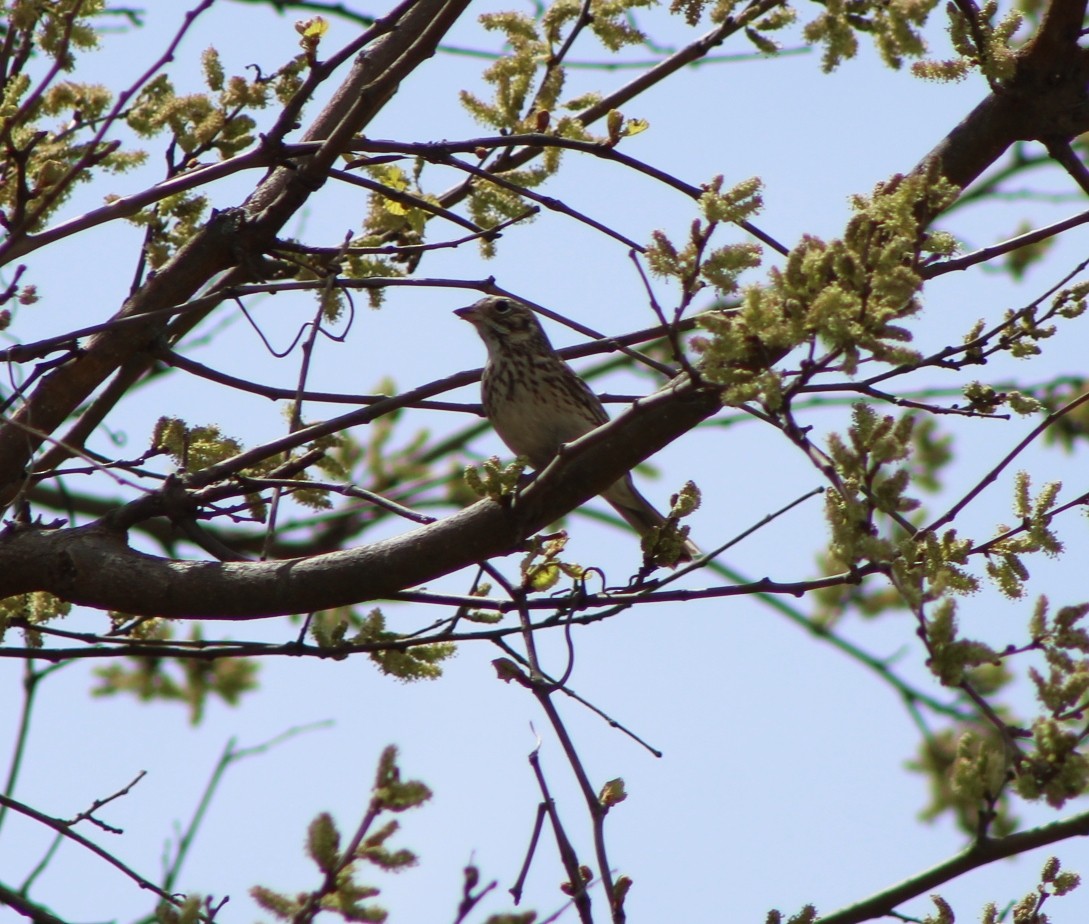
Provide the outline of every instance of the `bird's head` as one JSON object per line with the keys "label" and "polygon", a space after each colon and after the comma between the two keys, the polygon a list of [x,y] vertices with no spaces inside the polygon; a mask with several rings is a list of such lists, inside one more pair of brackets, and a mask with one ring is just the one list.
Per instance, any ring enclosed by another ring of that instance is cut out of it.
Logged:
{"label": "bird's head", "polygon": [[517,300],[504,296],[487,296],[469,306],[457,309],[453,312],[464,320],[472,323],[490,351],[504,347],[517,349],[542,346],[545,352],[551,351],[551,347],[545,334],[532,310]]}

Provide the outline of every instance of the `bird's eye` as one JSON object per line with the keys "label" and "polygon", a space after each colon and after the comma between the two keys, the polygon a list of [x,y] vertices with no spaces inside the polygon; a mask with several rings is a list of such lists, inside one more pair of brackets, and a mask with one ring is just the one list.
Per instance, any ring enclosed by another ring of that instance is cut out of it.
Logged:
{"label": "bird's eye", "polygon": [[494,309],[497,314],[506,314],[511,308],[511,302],[507,299],[500,298],[494,302]]}

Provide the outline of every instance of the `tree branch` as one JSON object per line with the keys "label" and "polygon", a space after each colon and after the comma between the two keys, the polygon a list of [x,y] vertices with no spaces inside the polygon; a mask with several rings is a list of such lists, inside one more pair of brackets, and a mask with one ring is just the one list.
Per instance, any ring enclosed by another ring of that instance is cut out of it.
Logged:
{"label": "tree branch", "polygon": [[302,559],[262,562],[175,561],[143,554],[127,546],[124,531],[110,526],[107,520],[75,529],[53,530],[29,525],[11,525],[0,536],[0,598],[42,589],[71,602],[139,615],[221,618],[249,618],[312,611],[381,598],[487,558],[516,550],[524,539],[602,491],[624,473],[716,412],[721,406],[717,392],[683,382],[644,398],[606,425],[569,445],[554,463],[510,502],[483,500],[449,518],[371,545]]}
{"label": "tree branch", "polygon": [[1066,820],[1026,831],[974,844],[959,854],[913,877],[846,908],[820,917],[821,924],[853,924],[889,915],[902,903],[923,894],[972,870],[993,862],[1076,836],[1089,836],[1089,813],[1084,813]]}
{"label": "tree branch", "polygon": [[[350,73],[308,131],[304,140],[323,142],[319,150],[290,169],[280,168],[271,173],[240,208],[223,210],[174,255],[172,259],[125,303],[118,317],[128,317],[183,303],[222,271],[230,270],[224,283],[236,283],[251,275],[249,265],[272,246],[281,228],[323,183],[330,168],[349,143],[385,105],[405,77],[434,53],[437,42],[468,6],[468,0],[416,0],[404,3],[373,29],[378,39],[357,57]],[[51,433],[117,368],[142,352],[160,334],[163,322],[150,321],[121,329],[112,329],[95,337],[75,359],[45,376],[9,423],[0,423],[0,503],[11,502],[23,485],[27,462],[42,443],[18,424],[30,424],[35,431]]]}

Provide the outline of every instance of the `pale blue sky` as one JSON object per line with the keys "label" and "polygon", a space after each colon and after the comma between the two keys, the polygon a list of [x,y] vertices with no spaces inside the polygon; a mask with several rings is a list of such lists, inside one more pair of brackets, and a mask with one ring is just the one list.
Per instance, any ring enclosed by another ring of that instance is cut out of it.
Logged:
{"label": "pale blue sky", "polygon": [[[914,821],[927,799],[924,781],[902,769],[915,750],[917,733],[894,691],[755,600],[735,598],[636,612],[575,633],[577,658],[570,686],[665,752],[659,761],[573,703],[560,704],[594,782],[623,776],[631,796],[607,819],[612,862],[636,881],[627,903],[631,921],[761,921],[772,906],[791,914],[807,901],[828,913],[949,857],[965,842],[950,824]],[[380,677],[363,658],[339,663],[284,660],[262,666],[262,690],[237,709],[211,704],[204,725],[190,729],[182,707],[87,699],[93,664],[70,665],[43,685],[17,798],[57,816],[71,816],[148,770],[139,787],[100,814],[125,835],[81,830],[154,880],[163,844],[188,817],[226,740],[254,746],[296,725],[336,721],[232,768],[217,795],[178,888],[231,897],[220,921],[261,920],[245,891],[253,884],[310,890],[319,876],[302,851],[306,827],[317,812],[329,809],[347,834],[364,812],[376,758],[388,742],[401,746],[403,772],[436,790],[432,804],[404,816],[397,842],[418,851],[422,865],[397,877],[371,876],[396,921],[451,921],[469,861],[500,885],[473,920],[510,907],[506,891],[517,874],[538,798],[527,759],[538,731],[550,784],[578,850],[590,857],[589,824],[561,753],[530,695],[493,677],[494,648],[464,646],[438,683],[403,685]],[[623,143],[625,151],[696,184],[722,172],[729,184],[759,174],[767,183],[760,227],[790,246],[805,232],[831,238],[843,227],[849,195],[913,166],[986,92],[978,77],[949,88],[886,71],[868,51],[830,77],[820,74],[818,55],[702,67],[679,76],[624,109],[650,121],[650,130]],[[653,323],[626,251],[562,216],[544,213],[533,226],[508,231],[491,263],[467,249],[428,256],[422,274],[471,280],[494,274],[500,284],[607,333]],[[643,485],[659,503],[689,477],[703,487],[708,503],[692,518],[693,536],[705,547],[720,543],[821,482],[785,441],[751,423],[696,432],[655,457],[662,477]],[[320,344],[312,385],[348,393],[370,391],[384,375],[408,388],[484,361],[480,342],[449,310],[476,297],[466,290],[393,289],[380,313],[360,305],[348,344]],[[129,286],[138,231],[109,226],[27,259],[45,298],[15,332],[26,340],[108,318]],[[659,227],[680,238],[696,211],[682,195],[614,168],[568,155],[565,172],[544,190],[639,241]],[[1081,228],[1020,286],[978,270],[939,280],[915,329],[926,346],[956,341],[975,321],[1027,303],[1069,271],[1085,248]],[[260,398],[232,400],[197,380],[177,378],[137,396],[117,422],[136,456],[162,413],[214,423],[254,444],[284,432],[281,410]],[[483,135],[457,103],[458,87],[479,88],[477,59],[439,55],[413,76],[369,134],[423,141]],[[297,47],[292,21],[246,4],[220,3],[198,25],[178,52],[178,86],[196,89],[192,60],[210,43],[219,47],[229,74],[255,61],[268,71]],[[66,843],[33,893],[70,921],[128,920],[148,911],[150,899],[95,857]],[[801,579],[814,575],[813,556],[824,535],[819,501],[810,501],[730,552],[728,563],[754,577]],[[1072,842],[973,874],[940,890],[966,921],[986,902],[1021,898],[1052,851],[1087,872],[1085,845]],[[117,84],[145,69],[182,17],[182,6],[154,3],[140,37],[114,36],[75,76]],[[943,419],[968,450],[949,473],[945,505],[972,484],[1032,426],[1024,421],[962,424]],[[848,622],[843,633],[936,695],[907,615]],[[298,359],[274,360],[245,324],[234,324],[199,360],[261,382],[293,382]],[[950,227],[975,245],[990,243],[1027,215],[1044,222],[1079,210],[1080,202],[1051,207],[1013,201],[958,214]],[[359,224],[367,203],[360,191],[330,186],[314,199],[297,234],[313,243],[332,243]],[[617,582],[637,565],[635,538],[572,516],[572,557],[603,565]],[[1030,609],[987,591],[963,604],[965,630],[1000,644],[1017,637]],[[45,830],[11,817],[0,841],[0,879],[16,885],[50,840]],[[1084,334],[1048,350],[1036,369],[999,361],[978,374],[989,381],[1021,373],[1030,381],[1084,370]],[[1084,598],[1070,568],[1086,556],[1084,526],[1069,515],[1062,529],[1072,548],[1057,566],[1036,564],[1056,605]],[[559,906],[561,873],[547,835],[527,884],[524,905],[547,915]],[[312,310],[310,301],[279,295],[256,308],[264,330],[282,347]],[[1064,478],[1068,497],[1085,490],[1083,459],[1032,451],[1024,457],[1037,482]],[[1012,471],[965,513],[964,529],[984,535],[1010,514]],[[65,217],[99,204],[102,194],[139,189],[140,179],[126,176],[80,192]],[[1089,915],[1089,888],[1047,907],[1056,922],[1082,921]],[[443,614],[384,605],[394,629],[414,629]],[[217,207],[237,205],[255,178],[240,175],[215,189]],[[292,638],[294,623],[237,626],[245,638]],[[449,38],[452,45],[489,47],[469,16]],[[441,414],[408,415],[402,434],[452,426]],[[0,669],[9,704],[17,700],[22,664],[8,660]],[[561,672],[565,655],[559,636],[541,641],[545,666]],[[631,74],[588,72],[572,83],[612,87]],[[700,34],[654,16],[668,42]],[[646,380],[617,378],[599,386],[617,392],[650,387]],[[810,418],[819,431],[841,426],[844,414],[830,411]],[[325,43],[332,49],[354,33],[335,20]],[[99,614],[79,614],[68,628],[101,629]],[[11,740],[16,715],[0,716],[0,741]],[[949,55],[941,27],[932,30],[935,56]],[[440,584],[463,593],[470,577],[461,573]],[[504,453],[490,434],[472,448]],[[1073,185],[1056,172],[1047,188],[1066,191]],[[574,334],[551,326],[557,344],[575,342]],[[929,372],[914,385],[953,385]],[[929,904],[921,899],[901,910],[923,916]],[[1021,818],[1040,821],[1046,814],[1019,806]],[[340,411],[312,406],[311,419]],[[575,57],[600,58],[592,45]],[[740,39],[724,51],[748,51]]]}

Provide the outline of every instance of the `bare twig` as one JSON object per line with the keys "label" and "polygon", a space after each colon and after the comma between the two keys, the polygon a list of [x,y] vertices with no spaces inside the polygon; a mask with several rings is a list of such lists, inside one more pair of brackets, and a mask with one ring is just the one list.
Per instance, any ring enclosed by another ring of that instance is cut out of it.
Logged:
{"label": "bare twig", "polygon": [[151,892],[164,901],[176,906],[180,905],[180,901],[169,893],[137,873],[106,850],[71,829],[70,823],[47,815],[4,795],[0,795],[0,805],[34,820],[56,832],[63,837],[73,841],[98,856],[137,884],[140,888]]}
{"label": "bare twig", "polygon": [[943,514],[927,525],[919,529],[916,535],[921,536],[927,533],[933,533],[954,520],[958,514],[983,492],[986,487],[995,482],[1003,470],[1025,449],[1030,445],[1054,423],[1089,401],[1088,391],[1048,416],[1035,427],[996,465],[989,471],[974,486]]}

